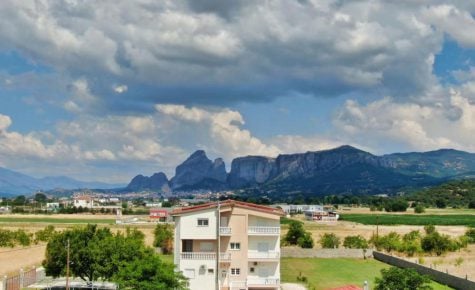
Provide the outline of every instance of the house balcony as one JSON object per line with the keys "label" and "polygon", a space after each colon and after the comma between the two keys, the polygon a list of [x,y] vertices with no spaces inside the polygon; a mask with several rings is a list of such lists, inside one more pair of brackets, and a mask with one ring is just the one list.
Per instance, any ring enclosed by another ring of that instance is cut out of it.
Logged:
{"label": "house balcony", "polygon": [[249,226],[248,229],[248,234],[251,235],[267,235],[265,236],[271,235],[269,236],[276,235],[280,235],[280,227],[274,227],[256,226]]}
{"label": "house balcony", "polygon": [[264,252],[256,251],[248,251],[248,260],[257,261],[255,260],[262,261],[270,261],[279,260],[280,258],[280,252],[276,251],[268,251]]}
{"label": "house balcony", "polygon": [[231,262],[231,253],[230,253],[224,252],[226,253],[220,253],[220,262]]}
{"label": "house balcony", "polygon": [[247,279],[247,287],[250,288],[266,288],[275,289],[280,287],[280,279],[278,278],[273,277],[269,277],[267,278],[251,278]]}
{"label": "house balcony", "polygon": [[231,227],[220,227],[219,232],[221,236],[230,236],[232,232]]}
{"label": "house balcony", "polygon": [[212,252],[183,252],[181,253],[180,254],[180,259],[185,260],[216,260],[216,253]]}

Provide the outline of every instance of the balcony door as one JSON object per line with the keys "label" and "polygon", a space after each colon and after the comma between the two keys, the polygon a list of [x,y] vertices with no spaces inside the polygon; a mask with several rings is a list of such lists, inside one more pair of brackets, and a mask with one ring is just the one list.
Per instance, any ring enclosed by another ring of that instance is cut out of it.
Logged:
{"label": "balcony door", "polygon": [[182,240],[182,252],[193,252],[193,240]]}
{"label": "balcony door", "polygon": [[221,216],[220,221],[220,226],[223,227],[228,227],[228,217],[226,216]]}

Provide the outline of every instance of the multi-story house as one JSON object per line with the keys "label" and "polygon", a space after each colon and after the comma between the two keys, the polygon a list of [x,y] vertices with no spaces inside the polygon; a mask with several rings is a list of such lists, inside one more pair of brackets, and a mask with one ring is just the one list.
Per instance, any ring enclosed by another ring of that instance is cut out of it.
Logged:
{"label": "multi-story house", "polygon": [[264,206],[231,200],[223,201],[176,209],[171,214],[175,220],[175,255],[174,262],[177,267],[189,280],[189,286],[191,290],[203,290],[214,289],[218,290],[257,289],[280,289],[280,217],[284,215],[283,210]]}

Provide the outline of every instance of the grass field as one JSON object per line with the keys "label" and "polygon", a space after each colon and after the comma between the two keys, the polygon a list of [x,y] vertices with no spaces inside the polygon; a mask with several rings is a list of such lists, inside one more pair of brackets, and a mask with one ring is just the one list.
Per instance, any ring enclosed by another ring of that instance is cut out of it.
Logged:
{"label": "grass field", "polygon": [[86,223],[95,224],[114,224],[116,220],[110,219],[90,218],[86,219],[82,218],[56,218],[50,217],[52,218],[46,217],[22,217],[0,217],[0,223],[38,223],[61,224],[88,224]]}
{"label": "grass field", "polygon": [[450,215],[423,215],[407,214],[403,215],[397,214],[342,214],[340,220],[355,222],[367,225],[421,225],[441,225],[468,226],[475,227],[475,216],[470,214],[466,215],[458,215],[454,214]]}
{"label": "grass field", "polygon": [[[346,259],[342,258],[334,259],[304,258],[281,258],[281,278],[282,282],[298,282],[297,277],[300,273],[308,279],[309,284],[317,290],[321,290],[348,285],[356,285],[362,287],[364,281],[368,281],[371,290],[374,283],[374,278],[380,276],[380,270],[390,266],[372,259],[365,260],[357,259]],[[452,289],[451,288],[434,282],[430,284],[434,290]]]}

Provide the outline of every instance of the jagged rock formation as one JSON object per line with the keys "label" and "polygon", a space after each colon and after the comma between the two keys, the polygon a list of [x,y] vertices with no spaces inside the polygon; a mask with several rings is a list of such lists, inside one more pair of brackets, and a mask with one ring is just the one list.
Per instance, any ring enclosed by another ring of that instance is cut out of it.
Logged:
{"label": "jagged rock formation", "polygon": [[[221,185],[226,183],[227,174],[225,169],[225,165],[222,159],[218,158],[213,162],[208,158],[203,150],[198,150],[192,154],[192,155],[176,168],[176,174],[170,181],[172,189],[178,189],[191,186],[202,187],[207,187],[221,184]],[[198,186],[199,184],[203,184],[203,186]]]}
{"label": "jagged rock formation", "polygon": [[166,192],[170,191],[169,183],[168,179],[164,173],[161,172],[153,174],[150,178],[142,175],[138,175],[132,179],[126,188],[126,190],[131,191],[139,191],[148,190]]}
{"label": "jagged rock formation", "polygon": [[275,176],[277,172],[275,158],[271,158],[259,156],[249,156],[245,157],[240,157],[233,160],[231,165],[231,169],[230,173],[228,177],[228,183],[232,188],[236,188],[240,187],[253,185],[257,184],[261,184],[269,180]]}

